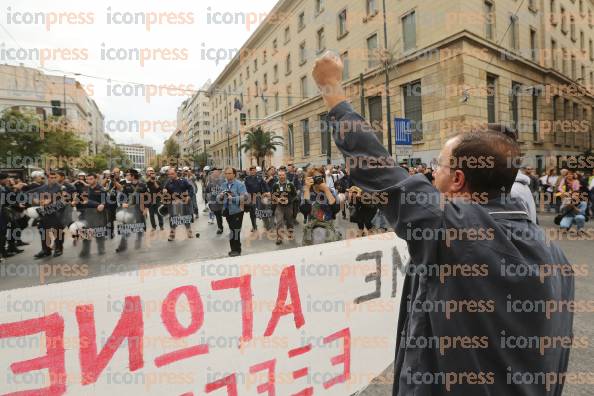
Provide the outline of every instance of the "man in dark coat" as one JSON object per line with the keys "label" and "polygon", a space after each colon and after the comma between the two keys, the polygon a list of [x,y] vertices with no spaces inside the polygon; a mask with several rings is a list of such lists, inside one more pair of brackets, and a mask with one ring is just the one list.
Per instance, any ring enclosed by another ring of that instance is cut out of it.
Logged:
{"label": "man in dark coat", "polygon": [[[450,138],[443,147],[435,174],[435,187],[421,174],[410,176],[392,160],[391,166],[376,166],[379,161],[392,159],[369,125],[346,100],[341,84],[343,64],[336,55],[327,53],[315,63],[313,74],[329,110],[328,118],[334,127],[334,139],[340,151],[358,165],[351,168],[351,178],[356,185],[370,193],[388,192],[388,202],[382,209],[398,235],[407,242],[411,258],[404,283],[398,325],[393,396],[453,396],[488,395],[560,396],[570,353],[574,307],[574,273],[566,257],[556,244],[547,241],[542,230],[530,221],[522,205],[510,198],[509,194],[521,161],[519,146],[508,128],[489,124],[486,128]],[[551,266],[563,267],[563,271],[554,271]],[[491,165],[478,166],[481,159]],[[539,380],[539,375],[546,375],[546,381]]]}
{"label": "man in dark coat", "polygon": [[87,175],[85,184],[82,188],[80,194],[75,201],[77,208],[81,214],[79,220],[84,221],[86,224],[80,257],[86,258],[90,255],[91,243],[94,238],[96,241],[99,255],[105,254],[105,239],[108,235],[109,231],[108,226],[108,216],[106,203],[108,200],[107,193],[98,183],[97,175],[92,173]]}
{"label": "man in dark coat", "polygon": [[54,170],[48,173],[47,183],[29,191],[32,197],[33,204],[40,206],[39,212],[40,218],[38,225],[41,241],[41,251],[34,256],[35,260],[52,255],[51,236],[53,235],[55,239],[54,244],[53,256],[56,257],[62,256],[64,240],[63,221],[62,217],[65,207],[65,203],[62,199],[62,187],[58,181],[58,175]]}

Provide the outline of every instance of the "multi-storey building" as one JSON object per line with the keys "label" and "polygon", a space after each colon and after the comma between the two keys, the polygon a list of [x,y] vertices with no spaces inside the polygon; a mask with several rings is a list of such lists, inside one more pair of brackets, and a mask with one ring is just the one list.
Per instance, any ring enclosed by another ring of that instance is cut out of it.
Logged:
{"label": "multi-storey building", "polygon": [[210,124],[210,109],[208,91],[211,81],[207,81],[200,90],[196,91],[192,96],[184,101],[178,109],[177,118],[177,126],[176,131],[172,136],[180,147],[180,154],[183,156],[193,156],[205,152],[211,143]]}
{"label": "multi-storey building", "polygon": [[138,170],[143,171],[149,166],[156,156],[156,152],[154,148],[148,146],[144,146],[140,144],[117,144],[117,147],[123,151],[127,158],[132,164],[132,167]]}
{"label": "multi-storey building", "polygon": [[[388,146],[388,127],[390,122],[392,147],[395,153],[394,118],[410,119],[413,136],[413,160],[430,163],[435,158],[448,137],[488,122],[498,122],[517,128],[523,153],[541,168],[548,157],[579,154],[592,147],[594,64],[594,2],[590,0],[450,0],[446,1],[386,0],[387,38],[384,34],[383,15],[380,0],[333,1],[313,0],[280,1],[210,87],[212,145],[210,152],[218,164],[239,166],[239,143],[247,131],[260,127],[284,137],[284,147],[269,158],[268,163],[293,162],[299,164],[345,161],[329,138],[325,122],[326,111],[311,76],[313,61],[326,50],[332,50],[341,56],[345,65],[343,79],[346,92],[354,106],[378,126],[378,137]],[[241,111],[247,115],[247,125],[242,127],[239,120]],[[387,92],[390,98],[390,121],[387,116]],[[253,159],[242,152],[244,166]],[[236,110],[236,100],[242,104],[242,111]],[[390,86],[385,88],[386,69]]]}
{"label": "multi-storey building", "polygon": [[0,113],[8,109],[16,109],[36,115],[41,123],[53,116],[59,118],[63,117],[67,122],[68,127],[75,131],[79,136],[87,142],[87,154],[96,154],[106,142],[104,136],[104,116],[93,99],[89,95],[81,83],[72,77],[48,75],[36,69],[22,66],[0,65]]}

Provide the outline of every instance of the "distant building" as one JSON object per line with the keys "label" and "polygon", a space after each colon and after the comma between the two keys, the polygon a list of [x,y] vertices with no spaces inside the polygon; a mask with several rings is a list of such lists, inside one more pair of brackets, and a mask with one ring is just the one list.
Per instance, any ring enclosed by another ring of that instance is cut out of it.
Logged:
{"label": "distant building", "polygon": [[[392,127],[392,147],[396,153],[394,118],[406,118],[412,122],[413,141],[411,161],[429,163],[436,159],[446,140],[452,136],[489,122],[502,123],[518,130],[522,153],[541,169],[558,156],[576,155],[593,148],[594,94],[594,2],[590,0],[521,1],[513,0],[450,0],[446,1],[386,0],[388,57],[384,51],[384,34],[381,1],[280,0],[210,87],[211,145],[209,150],[218,165],[239,165],[240,136],[258,127],[284,137],[283,144],[266,163],[324,164],[329,159],[335,163],[345,161],[329,136],[326,121],[327,111],[311,76],[314,60],[328,49],[338,53],[344,62],[343,84],[349,101],[373,123],[383,144],[388,147],[388,124]],[[389,63],[390,120],[387,115],[385,80],[385,60]],[[255,160],[241,153],[244,167]],[[247,126],[240,126],[240,113],[246,114]],[[236,110],[238,101],[243,110]]]}
{"label": "distant building", "polygon": [[87,142],[86,154],[96,154],[106,142],[104,128],[104,116],[94,100],[89,95],[81,84],[76,79],[64,76],[48,75],[34,68],[22,66],[0,65],[0,113],[12,109],[36,115],[41,123],[52,117],[64,117],[67,122],[68,127],[72,128],[79,136]]}
{"label": "distant building", "polygon": [[139,170],[143,171],[149,166],[151,162],[156,156],[156,151],[151,147],[138,144],[117,144],[117,147],[123,151],[126,155],[128,159],[132,162],[132,167]]}
{"label": "distant building", "polygon": [[207,150],[211,143],[211,134],[210,129],[211,125],[210,112],[210,106],[208,92],[210,85],[210,81],[207,81],[200,90],[182,103],[178,109],[177,118],[177,127],[176,131],[172,136],[179,146],[181,156],[194,156]]}

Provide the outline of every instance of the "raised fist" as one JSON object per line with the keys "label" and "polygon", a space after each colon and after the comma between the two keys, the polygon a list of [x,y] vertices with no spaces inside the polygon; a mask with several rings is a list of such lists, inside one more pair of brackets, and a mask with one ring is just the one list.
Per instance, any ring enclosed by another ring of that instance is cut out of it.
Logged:
{"label": "raised fist", "polygon": [[333,52],[328,51],[316,60],[313,68],[312,75],[328,107],[331,108],[345,99],[344,92],[341,84],[343,71],[344,66],[340,58]]}

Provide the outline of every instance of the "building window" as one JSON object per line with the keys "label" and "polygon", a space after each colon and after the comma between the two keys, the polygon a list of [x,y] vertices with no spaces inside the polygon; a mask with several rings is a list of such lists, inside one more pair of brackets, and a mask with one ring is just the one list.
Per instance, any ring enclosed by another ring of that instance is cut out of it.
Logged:
{"label": "building window", "polygon": [[571,57],[571,78],[575,80],[577,77],[577,66],[576,57],[577,56],[573,55]]}
{"label": "building window", "polygon": [[576,28],[574,15],[570,16],[570,24],[571,40],[575,42],[576,40],[577,42],[576,32]]}
{"label": "building window", "polygon": [[307,76],[303,76],[300,81],[301,97],[304,99],[308,97],[308,83]]}
{"label": "building window", "polygon": [[541,141],[540,135],[540,131],[538,118],[539,108],[539,103],[540,91],[534,87],[532,90],[532,123],[533,141]]}
{"label": "building window", "polygon": [[276,93],[274,98],[275,102],[275,112],[281,111],[280,110],[280,103],[279,96],[278,92]]}
{"label": "building window", "polygon": [[349,76],[349,57],[348,52],[344,52],[341,56],[341,58],[343,65],[343,72],[342,77],[343,81],[348,80]]}
{"label": "building window", "polygon": [[404,51],[412,50],[416,48],[416,15],[415,10],[406,15],[402,18],[403,34]]}
{"label": "building window", "polygon": [[289,42],[290,40],[290,28],[288,25],[285,29],[284,34],[284,40],[285,44]]}
{"label": "building window", "polygon": [[250,69],[248,65],[246,68],[246,78],[248,78],[249,80],[250,76]]}
{"label": "building window", "polygon": [[531,57],[532,61],[537,62],[538,62],[538,44],[537,31],[531,27],[530,32],[530,39]]}
{"label": "building window", "polygon": [[298,30],[300,31],[305,28],[305,13],[303,12],[301,12],[298,17]]}
{"label": "building window", "polygon": [[347,10],[345,7],[338,15],[338,37],[339,39],[343,37],[348,33],[347,22]]}
{"label": "building window", "polygon": [[262,64],[265,64],[267,61],[267,52],[264,48],[263,53],[263,60]]}
{"label": "building window", "polygon": [[289,124],[288,127],[288,149],[290,157],[295,155],[294,144],[294,128],[293,124]]}
{"label": "building window", "polygon": [[[570,121],[572,120],[571,113],[572,108],[571,103],[568,99],[564,99],[564,121]],[[569,143],[569,137],[571,133],[565,130],[563,132],[564,137],[563,142],[564,140],[564,144],[568,145]]]}
{"label": "building window", "polygon": [[[574,121],[579,121],[579,116],[580,118],[581,113],[579,109],[579,104],[575,103],[573,103],[573,113],[572,113]],[[571,135],[572,133],[572,143],[574,146],[577,145],[577,133],[579,133],[577,129],[573,129]]]}
{"label": "building window", "polygon": [[516,82],[512,82],[510,97],[510,127],[514,130],[518,131],[519,127],[519,100],[521,92],[522,86],[521,84]]}
{"label": "building window", "polygon": [[286,66],[286,73],[287,75],[291,73],[291,56],[289,53],[286,58],[285,64]]}
{"label": "building window", "polygon": [[273,83],[275,83],[275,84],[279,81],[278,70],[278,65],[274,65],[273,68]]}
{"label": "building window", "polygon": [[586,46],[585,35],[583,31],[580,31],[580,47],[582,52],[585,53],[586,53]]}
{"label": "building window", "polygon": [[320,140],[321,154],[328,154],[329,140],[330,136],[329,131],[329,124],[327,118],[328,112],[323,112],[325,113],[319,114]]}
{"label": "building window", "polygon": [[594,42],[591,38],[589,41],[589,54],[590,60],[594,61]]}
{"label": "building window", "polygon": [[376,135],[379,141],[383,144],[383,121],[382,100],[381,96],[368,97],[369,120]]}
{"label": "building window", "polygon": [[412,142],[419,142],[423,140],[422,113],[422,90],[421,81],[417,81],[403,86],[404,110],[405,117],[411,121]]}
{"label": "building window", "polygon": [[497,76],[489,74],[487,76],[487,107],[488,123],[494,123],[497,121],[496,110]]}
{"label": "building window", "polygon": [[263,78],[263,91],[266,91],[268,88],[268,78],[267,73],[264,73]]}
{"label": "building window", "polygon": [[583,64],[581,67],[581,82],[584,86],[586,83],[586,68]]}
{"label": "building window", "polygon": [[324,0],[315,0],[315,11],[316,15],[317,15],[323,12],[325,8]]}
{"label": "building window", "polygon": [[553,69],[555,69],[558,67],[557,56],[557,44],[555,40],[553,38],[551,41],[551,55],[550,53],[551,59],[551,64]]}
{"label": "building window", "polygon": [[492,1],[488,0],[484,2],[485,20],[485,37],[489,40],[493,40],[494,36],[494,21],[495,17],[494,10],[494,5]]}
{"label": "building window", "polygon": [[581,15],[584,16],[585,16],[585,13],[584,4],[583,0],[579,0],[579,10]]}
{"label": "building window", "polygon": [[287,104],[289,107],[292,106],[293,102],[292,91],[292,86],[290,85],[288,85],[286,90],[287,94]]}
{"label": "building window", "polygon": [[317,31],[317,49],[318,53],[323,51],[326,48],[325,43],[325,39],[324,28],[322,28]]}
{"label": "building window", "polygon": [[563,34],[567,34],[568,33],[567,24],[567,16],[565,8],[562,5],[560,9],[561,21],[561,30]]}
{"label": "building window", "polygon": [[519,48],[519,25],[518,18],[515,14],[510,17],[510,24],[509,28],[510,34],[510,48],[513,50],[518,50]]}
{"label": "building window", "polygon": [[554,96],[552,102],[552,107],[553,129],[553,143],[556,144],[558,143],[557,122],[559,119],[559,96]]}
{"label": "building window", "polygon": [[566,49],[564,47],[562,50],[562,73],[566,75],[567,75],[568,59],[568,54]]}
{"label": "building window", "polygon": [[273,47],[273,51],[275,54],[278,50],[278,41],[279,40],[275,39],[274,38],[272,46]]}
{"label": "building window", "polygon": [[376,0],[366,0],[366,12],[368,16],[376,15],[378,12],[377,7]]}
{"label": "building window", "polygon": [[309,156],[310,148],[309,124],[309,119],[303,119],[302,121],[301,119],[301,124],[303,143],[303,155],[304,157]]}
{"label": "building window", "polygon": [[378,51],[378,38],[377,34],[374,34],[367,39],[368,62],[368,68],[372,68],[376,67],[379,63]]}
{"label": "building window", "polygon": [[306,43],[305,41],[301,43],[299,47],[299,59],[300,65],[301,65],[305,64],[307,60],[306,51]]}

